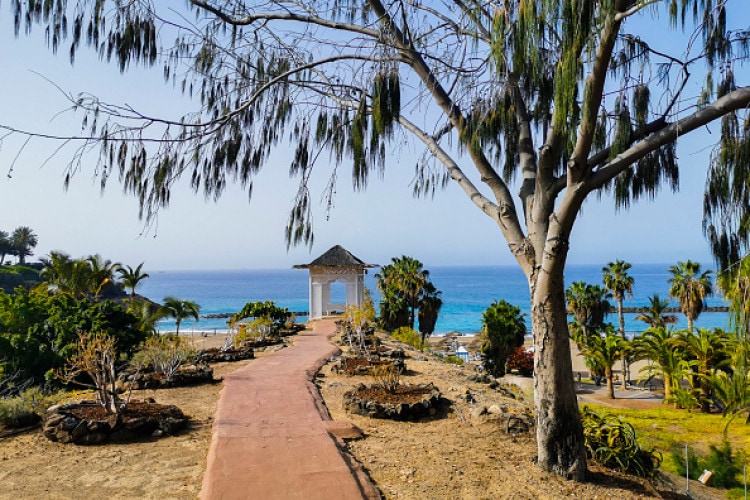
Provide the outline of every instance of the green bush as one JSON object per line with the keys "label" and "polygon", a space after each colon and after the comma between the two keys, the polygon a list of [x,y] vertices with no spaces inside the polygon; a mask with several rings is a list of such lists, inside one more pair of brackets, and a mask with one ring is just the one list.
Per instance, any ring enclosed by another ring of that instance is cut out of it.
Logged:
{"label": "green bush", "polygon": [[710,445],[709,455],[701,463],[702,468],[714,472],[709,484],[714,487],[723,488],[731,488],[741,485],[737,478],[738,474],[742,472],[742,468],[738,465],[730,443],[725,440],[720,446]]}
{"label": "green bush", "polygon": [[446,357],[445,356],[444,361],[449,364],[463,365],[464,363],[463,359],[458,356],[452,355],[450,355]]}
{"label": "green bush", "polygon": [[419,333],[415,330],[409,327],[402,327],[395,330],[391,335],[394,339],[400,341],[413,347],[416,349],[421,350],[422,348],[421,341],[421,337]]}
{"label": "green bush", "polygon": [[51,395],[46,395],[39,389],[34,386],[25,390],[18,396],[0,399],[0,423],[8,428],[21,427],[34,424],[40,421],[41,417],[45,414],[48,407],[58,402],[64,397],[63,393]]}
{"label": "green bush", "polygon": [[690,479],[697,480],[703,469],[700,468],[699,457],[691,447],[687,446],[687,461],[686,463],[685,455],[686,451],[684,446],[680,446],[673,448],[669,455],[675,466],[675,471],[678,476],[685,477],[687,473]]}
{"label": "green bush", "polygon": [[584,429],[584,439],[588,457],[603,466],[644,477],[652,476],[661,463],[661,454],[653,450],[649,451],[642,449],[637,442],[634,428],[619,416],[606,414],[584,407],[582,411],[582,422]]}

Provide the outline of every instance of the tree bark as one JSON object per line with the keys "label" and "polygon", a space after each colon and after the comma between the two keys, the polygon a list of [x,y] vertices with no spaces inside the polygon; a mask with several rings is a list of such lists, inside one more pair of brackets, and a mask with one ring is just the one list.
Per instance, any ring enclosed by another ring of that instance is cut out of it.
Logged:
{"label": "tree bark", "polygon": [[[626,342],[625,325],[623,307],[623,299],[620,295],[617,299],[618,307],[618,324],[620,332],[621,338]],[[622,357],[622,389],[626,389],[629,378],[629,368],[627,356],[623,354]]]}
{"label": "tree bark", "polygon": [[605,376],[607,383],[607,391],[609,399],[615,399],[613,376],[612,366],[606,366],[605,369]]}
{"label": "tree bark", "polygon": [[586,462],[582,427],[574,383],[566,311],[562,265],[556,271],[542,269],[535,273],[536,283],[530,278],[532,318],[535,351],[535,368],[534,395],[537,425],[538,464],[542,469],[579,481],[585,480]]}

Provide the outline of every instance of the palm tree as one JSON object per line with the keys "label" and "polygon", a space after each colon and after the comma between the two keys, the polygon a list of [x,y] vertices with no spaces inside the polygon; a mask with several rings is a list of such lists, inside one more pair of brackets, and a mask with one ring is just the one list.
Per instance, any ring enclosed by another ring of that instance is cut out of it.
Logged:
{"label": "palm tree", "polygon": [[747,339],[750,335],[750,256],[746,256],[728,269],[720,273],[717,277],[717,285],[722,291],[726,300],[730,303],[732,325],[736,331],[738,338]]}
{"label": "palm tree", "polygon": [[107,259],[103,259],[99,254],[88,256],[85,260],[89,267],[89,291],[97,301],[103,289],[115,282],[115,271],[121,267],[119,263]]}
{"label": "palm tree", "polygon": [[527,331],[524,316],[519,308],[503,300],[499,300],[492,303],[482,315],[481,350],[484,359],[483,364],[488,373],[496,377],[501,377],[505,375],[507,358],[516,348],[523,345],[525,336]]}
{"label": "palm tree", "polygon": [[436,322],[438,318],[443,302],[440,296],[441,292],[437,290],[431,282],[427,282],[422,292],[419,304],[418,316],[419,330],[421,334],[421,347],[424,347],[425,339],[434,332]]}
{"label": "palm tree", "polygon": [[607,383],[607,391],[609,399],[615,399],[614,386],[614,378],[612,369],[618,359],[623,358],[628,349],[628,342],[613,332],[613,328],[610,324],[604,330],[604,336],[598,335],[591,335],[585,339],[581,339],[581,352],[585,359],[586,364],[592,371],[600,374],[603,373]]}
{"label": "palm tree", "polygon": [[82,260],[73,259],[66,253],[59,251],[51,251],[48,258],[43,259],[45,267],[41,271],[40,276],[46,283],[49,290],[58,294],[67,294],[77,299],[85,295],[88,291],[90,278],[89,276],[90,270],[88,263]]}
{"label": "palm tree", "polygon": [[611,305],[608,300],[612,295],[599,285],[593,285],[580,281],[572,283],[566,291],[566,297],[568,309],[574,316],[576,321],[571,325],[575,328],[580,328],[585,336],[592,334],[604,325],[604,320],[611,309]]}
{"label": "palm tree", "polygon": [[149,277],[149,274],[142,272],[143,262],[134,269],[130,265],[121,266],[116,270],[119,275],[123,286],[130,290],[131,300],[135,295],[135,289],[141,281]]}
{"label": "palm tree", "polygon": [[18,263],[21,265],[25,264],[25,257],[33,255],[32,249],[38,244],[38,238],[29,227],[22,226],[15,229],[12,234],[11,239],[13,250],[13,254],[18,257]]}
{"label": "palm tree", "polygon": [[688,324],[688,329],[692,330],[693,326],[693,321],[698,317],[705,307],[705,298],[712,294],[712,283],[710,278],[711,270],[701,273],[701,264],[689,260],[685,262],[678,262],[678,264],[670,267],[669,272],[673,275],[668,281],[671,285],[669,292],[670,296],[679,299],[681,310],[686,316]]}
{"label": "palm tree", "polygon": [[[633,266],[631,264],[622,260],[616,260],[615,262],[611,262],[602,268],[603,276],[603,281],[605,288],[611,292],[613,297],[617,304],[619,333],[622,339],[626,340],[625,331],[625,325],[623,309],[623,302],[625,297],[633,297],[632,291],[634,282],[634,278],[628,274],[628,270]],[[628,362],[627,357],[622,356],[622,372],[624,381],[628,381]]]}
{"label": "palm tree", "polygon": [[162,308],[165,316],[170,317],[175,319],[176,327],[176,334],[179,334],[179,330],[182,320],[189,317],[193,317],[197,322],[199,319],[200,306],[196,303],[188,300],[180,299],[170,296],[164,297]]}
{"label": "palm tree", "polygon": [[4,260],[7,255],[12,254],[13,250],[13,245],[8,233],[4,231],[0,231],[0,266],[4,264]]}
{"label": "palm tree", "polygon": [[699,389],[701,396],[700,401],[702,413],[710,413],[711,388],[707,377],[720,368],[727,366],[730,360],[728,349],[730,342],[728,335],[720,329],[711,330],[704,328],[700,328],[695,332],[686,329],[678,333],[677,344],[685,353],[688,363],[693,368],[693,388]]}
{"label": "palm tree", "polygon": [[655,294],[649,297],[650,305],[644,309],[642,313],[638,315],[635,319],[647,323],[651,327],[665,327],[668,325],[675,324],[678,319],[674,314],[669,314],[668,310],[670,302],[668,299],[661,300],[658,294]]}
{"label": "palm tree", "polygon": [[649,360],[654,362],[640,369],[646,377],[651,378],[657,373],[662,375],[665,392],[665,400],[671,400],[674,386],[686,372],[686,364],[679,349],[677,349],[678,338],[671,329],[662,326],[649,328],[632,341],[634,360]]}
{"label": "palm tree", "polygon": [[385,329],[390,330],[403,326],[413,328],[420,299],[429,281],[429,271],[422,269],[423,264],[419,260],[405,256],[399,258],[392,258],[392,263],[382,267],[381,272],[375,275],[377,287],[383,298],[381,302],[381,319]]}

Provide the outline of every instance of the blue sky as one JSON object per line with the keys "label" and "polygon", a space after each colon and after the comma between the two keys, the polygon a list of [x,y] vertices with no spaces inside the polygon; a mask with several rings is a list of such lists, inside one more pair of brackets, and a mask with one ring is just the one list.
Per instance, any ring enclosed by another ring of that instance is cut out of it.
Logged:
{"label": "blue sky", "polygon": [[[338,180],[336,206],[327,219],[323,202],[315,206],[315,246],[286,250],[283,231],[297,185],[287,177],[286,151],[282,148],[257,179],[251,203],[238,187],[231,187],[217,203],[207,202],[183,185],[174,190],[171,205],[160,214],[158,225],[143,235],[144,225],[138,218],[137,200],[123,194],[117,182],[111,182],[102,196],[88,160],[65,193],[63,189],[63,171],[73,149],[65,149],[44,164],[56,146],[33,139],[19,155],[9,178],[9,169],[23,143],[19,138],[5,138],[0,146],[0,229],[10,231],[20,225],[29,226],[40,236],[35,256],[44,256],[52,250],[63,250],[76,257],[97,253],[132,266],[144,261],[148,270],[173,269],[286,268],[309,261],[337,243],[369,262],[383,264],[395,256],[411,255],[427,265],[502,265],[515,263],[497,227],[453,184],[432,199],[413,199],[410,184],[417,155],[422,151],[412,143],[388,158],[384,179],[373,178],[367,191],[353,194],[348,173],[343,168]],[[7,5],[0,10],[0,60],[4,65],[0,77],[0,122],[20,128],[70,135],[80,131],[80,116],[61,112],[68,104],[50,80],[70,94],[86,91],[111,101],[178,116],[191,104],[163,82],[160,69],[122,74],[112,65],[105,65],[83,51],[71,69],[65,48],[55,57],[43,46],[41,29],[30,37],[13,38]],[[610,198],[588,201],[574,231],[569,262],[601,264],[619,258],[635,263],[671,263],[688,258],[710,264],[711,258],[701,231],[701,204],[709,147],[717,137],[718,123],[706,131],[683,138],[678,147],[681,170],[681,191],[677,194],[662,192],[655,201],[642,200],[626,212],[616,213]],[[321,178],[312,200],[319,201],[325,179]]]}

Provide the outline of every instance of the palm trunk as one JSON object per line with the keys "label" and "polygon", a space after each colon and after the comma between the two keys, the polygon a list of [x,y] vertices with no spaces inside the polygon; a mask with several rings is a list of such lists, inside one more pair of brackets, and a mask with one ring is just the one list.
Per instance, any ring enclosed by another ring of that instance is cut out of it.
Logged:
{"label": "palm trunk", "polygon": [[530,281],[531,291],[532,323],[535,351],[535,364],[534,395],[537,424],[538,465],[543,469],[579,481],[585,479],[586,461],[582,427],[573,378],[562,269],[553,272],[545,270],[539,273],[535,284],[533,276]]}
{"label": "palm trunk", "polygon": [[[625,329],[625,325],[623,309],[623,302],[622,297],[619,297],[617,301],[618,305],[618,319],[620,334],[622,339],[626,341]],[[622,389],[626,388],[627,382],[629,378],[629,369],[627,356],[622,355],[622,375],[623,379],[622,384]]]}
{"label": "palm trunk", "polygon": [[612,366],[606,366],[605,369],[605,376],[607,383],[607,392],[609,399],[615,399],[613,376]]}
{"label": "palm trunk", "polygon": [[669,400],[672,396],[672,379],[671,375],[665,372],[666,373],[663,373],[664,382],[665,400]]}

